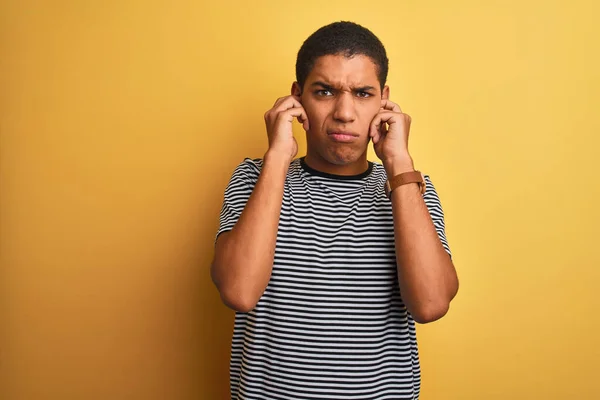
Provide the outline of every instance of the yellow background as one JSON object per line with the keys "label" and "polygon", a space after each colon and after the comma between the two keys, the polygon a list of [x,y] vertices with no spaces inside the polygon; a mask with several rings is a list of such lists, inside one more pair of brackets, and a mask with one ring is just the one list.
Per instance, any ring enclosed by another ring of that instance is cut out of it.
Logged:
{"label": "yellow background", "polygon": [[413,117],[410,148],[418,167],[433,176],[447,216],[447,229],[462,287],[446,319],[418,328],[423,366],[422,400],[600,399],[599,202],[598,168],[600,87],[599,8],[596,1],[301,1],[297,2],[149,1],[13,1],[0,2],[0,398],[8,400],[67,399],[226,399],[231,313],[221,304],[208,272],[224,187],[233,169],[245,156],[262,157],[266,148],[263,114],[278,97],[290,93],[296,53],[303,40],[319,26],[344,18],[366,25],[380,37],[389,51],[391,98]]}

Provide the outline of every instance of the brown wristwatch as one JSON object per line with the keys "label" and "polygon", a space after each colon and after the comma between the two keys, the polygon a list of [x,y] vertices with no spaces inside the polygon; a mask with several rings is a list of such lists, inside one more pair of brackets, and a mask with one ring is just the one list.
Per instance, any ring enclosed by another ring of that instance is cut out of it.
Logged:
{"label": "brown wristwatch", "polygon": [[415,183],[419,184],[421,194],[424,194],[426,189],[426,183],[423,174],[419,171],[412,171],[399,174],[390,179],[386,181],[385,186],[385,192],[387,197],[391,199],[391,194],[394,189],[402,185],[411,183]]}

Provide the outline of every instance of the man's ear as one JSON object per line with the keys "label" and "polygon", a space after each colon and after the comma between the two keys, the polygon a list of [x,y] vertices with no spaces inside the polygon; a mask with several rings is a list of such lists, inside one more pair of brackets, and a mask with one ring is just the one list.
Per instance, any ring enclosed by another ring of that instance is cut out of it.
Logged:
{"label": "man's ear", "polygon": [[300,97],[302,93],[302,88],[301,88],[299,83],[297,82],[293,82],[291,89],[291,95]]}
{"label": "man's ear", "polygon": [[385,85],[382,91],[382,99],[385,100],[389,100],[389,95],[390,91],[389,86]]}

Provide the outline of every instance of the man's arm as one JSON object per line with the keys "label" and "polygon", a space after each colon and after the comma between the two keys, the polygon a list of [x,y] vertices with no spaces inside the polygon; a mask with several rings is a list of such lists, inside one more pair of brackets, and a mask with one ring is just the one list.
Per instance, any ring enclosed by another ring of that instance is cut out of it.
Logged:
{"label": "man's arm", "polygon": [[241,312],[247,312],[252,310],[262,295],[270,279],[274,257],[274,253],[285,179],[289,166],[289,160],[283,157],[271,157],[267,155],[264,160],[262,170],[254,189],[238,221],[231,231],[222,233],[216,241],[214,260],[211,269],[211,276],[220,293],[222,300],[228,307]]}
{"label": "man's arm", "polygon": [[265,155],[261,172],[254,188],[240,216],[231,231],[222,233],[216,241],[214,258],[211,268],[211,276],[225,304],[236,311],[249,312],[255,307],[267,286],[270,279],[273,265],[277,234],[285,181],[290,162],[297,154],[297,145],[292,133],[292,123],[294,118],[298,118],[303,124],[304,128],[308,130],[308,119],[297,97],[289,96],[277,101],[271,110],[264,115],[269,139],[269,149]]}
{"label": "man's arm", "polygon": [[[453,264],[438,235],[424,200],[416,183],[399,186],[393,190],[391,196],[394,224],[396,257],[399,283],[402,300],[415,321],[422,323],[432,322],[444,316],[448,311],[450,302],[458,292],[458,278]],[[382,161],[389,179],[404,172],[414,171],[414,165],[408,151],[408,139],[410,130],[411,118],[401,110],[398,105],[384,97],[379,114],[372,121],[370,131],[376,153]]]}
{"label": "man's arm", "polygon": [[[400,186],[392,191],[391,196],[394,225],[396,254],[398,277],[402,299],[416,322],[423,323],[432,322],[444,316],[448,311],[450,302],[458,292],[458,278],[453,264],[449,255],[443,247],[418,184],[413,183]],[[405,167],[388,165],[389,177],[413,170]]]}

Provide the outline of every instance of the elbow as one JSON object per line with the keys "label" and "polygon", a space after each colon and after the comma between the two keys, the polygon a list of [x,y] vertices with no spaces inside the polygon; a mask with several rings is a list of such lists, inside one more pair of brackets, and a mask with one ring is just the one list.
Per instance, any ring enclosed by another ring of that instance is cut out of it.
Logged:
{"label": "elbow", "polygon": [[458,291],[458,282],[457,280],[447,296],[438,298],[434,300],[424,302],[415,307],[409,309],[414,321],[421,324],[427,324],[439,320],[447,314],[449,310],[451,301],[454,299]]}
{"label": "elbow", "polygon": [[255,308],[258,301],[252,297],[248,295],[244,295],[234,291],[220,290],[221,298],[222,302],[228,307],[233,310],[237,312],[243,313],[247,313],[251,311]]}
{"label": "elbow", "polygon": [[258,302],[262,294],[261,292],[258,296],[253,287],[249,286],[238,279],[234,279],[230,276],[219,274],[215,262],[211,266],[211,278],[219,293],[222,302],[229,308],[235,311],[243,313],[247,313],[253,310]]}
{"label": "elbow", "polygon": [[254,309],[258,301],[255,297],[234,286],[236,285],[227,284],[219,279],[217,279],[214,273],[211,274],[212,279],[220,295],[221,301],[229,308],[235,311],[243,313],[248,313]]}
{"label": "elbow", "polygon": [[429,306],[423,306],[416,309],[410,311],[414,321],[420,324],[425,324],[433,322],[438,320],[445,316],[449,310],[449,303],[445,302],[446,303],[427,305]]}

